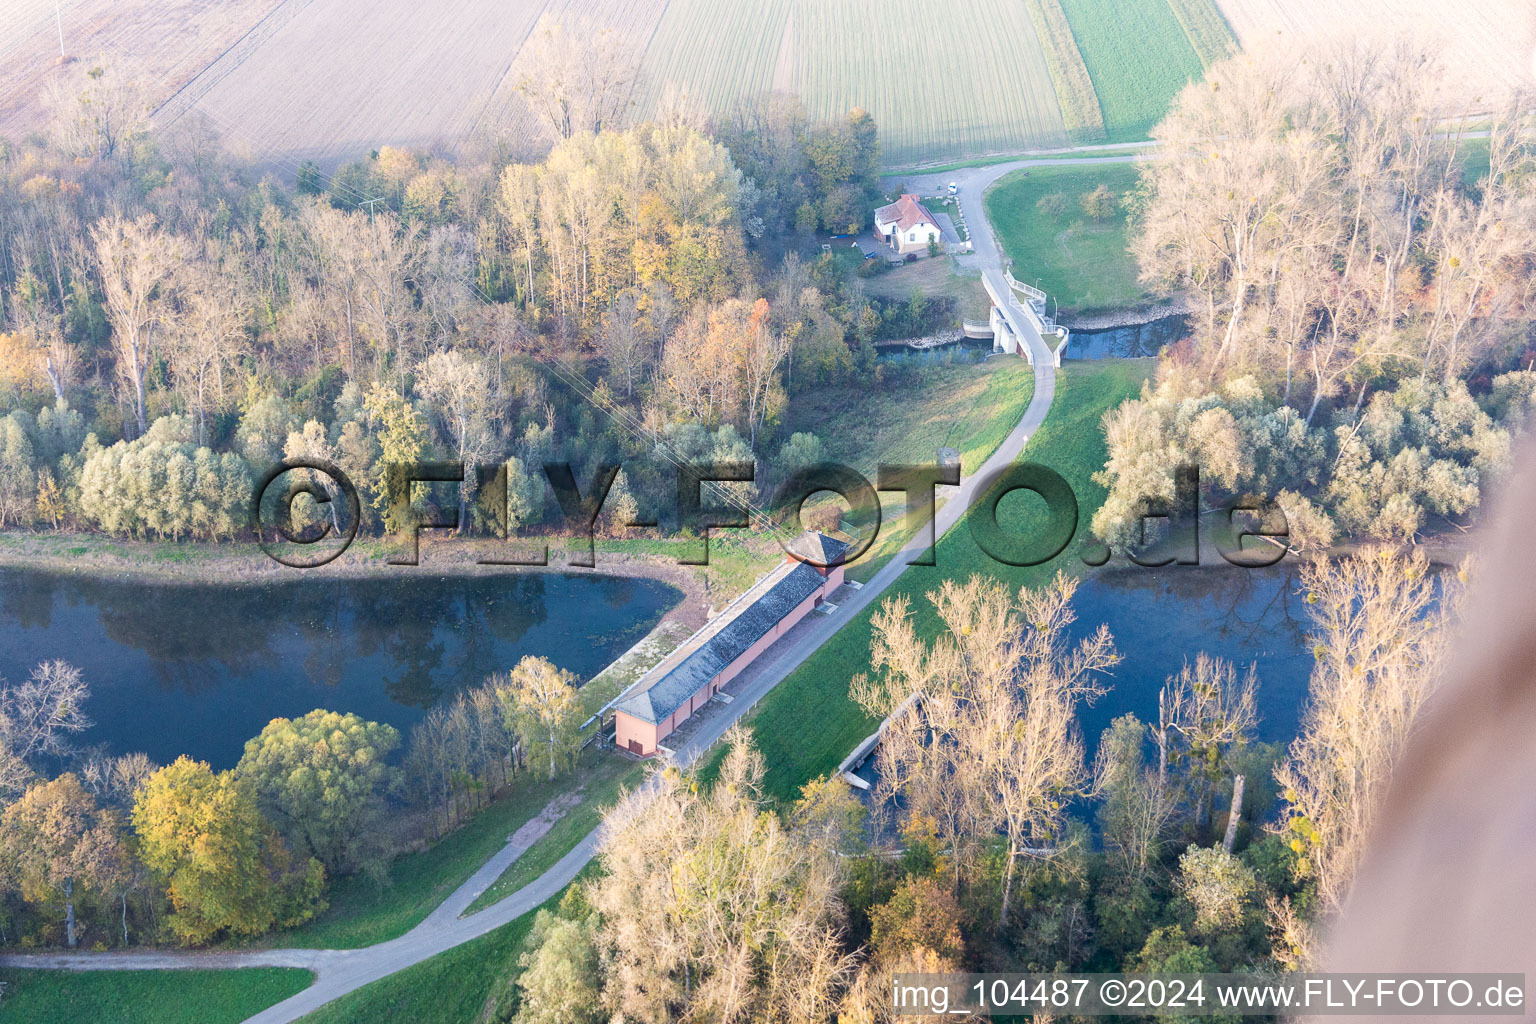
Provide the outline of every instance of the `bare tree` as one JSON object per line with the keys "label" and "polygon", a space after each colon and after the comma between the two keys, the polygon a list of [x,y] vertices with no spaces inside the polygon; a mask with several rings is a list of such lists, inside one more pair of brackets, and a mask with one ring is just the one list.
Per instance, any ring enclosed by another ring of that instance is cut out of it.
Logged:
{"label": "bare tree", "polygon": [[83,709],[90,692],[78,669],[60,659],[40,663],[23,684],[0,684],[0,738],[13,756],[25,762],[39,755],[61,755],[68,752],[68,736],[88,729],[92,722]]}
{"label": "bare tree", "polygon": [[1392,772],[1424,703],[1437,684],[1461,585],[1430,570],[1427,558],[1420,552],[1401,554],[1385,548],[1370,548],[1337,561],[1311,561],[1302,572],[1315,627],[1311,638],[1316,658],[1300,732],[1275,774],[1289,808],[1280,831],[1289,838],[1308,876],[1315,881],[1323,912],[1334,913],[1341,907]]}
{"label": "bare tree", "polygon": [[175,274],[179,309],[169,331],[168,351],[173,381],[197,416],[199,445],[207,444],[207,415],[210,408],[217,409],[226,397],[225,370],[240,356],[250,310],[237,253],[226,259],[202,259],[181,264]]}
{"label": "bare tree", "polygon": [[[445,427],[455,446],[458,461],[467,467],[487,460],[495,451],[496,439],[489,425],[492,412],[492,394],[490,377],[483,365],[455,350],[444,349],[434,353],[417,366],[417,390],[436,406]],[[468,524],[469,485],[466,480],[459,485],[459,530],[464,532]]]}
{"label": "bare tree", "polygon": [[996,582],[976,575],[963,585],[948,581],[928,596],[945,628],[931,644],[917,636],[904,598],[887,600],[875,617],[871,664],[879,675],[854,679],[850,695],[871,715],[887,718],[878,756],[881,797],[903,796],[908,814],[937,822],[956,887],[976,845],[1000,831],[1008,840],[1008,861],[1001,898],[1000,920],[1006,922],[1016,860],[1024,855],[1050,855],[1062,829],[1065,802],[1087,787],[1088,777],[1075,719],[1076,706],[1101,692],[1096,677],[1119,661],[1105,627],[1073,647],[1066,641],[1076,583],[1060,574],[1045,587],[1013,594]]}
{"label": "bare tree", "polygon": [[154,300],[181,256],[179,242],[156,227],[154,215],[145,214],[131,221],[119,214],[112,214],[99,221],[92,229],[94,252],[118,358],[116,366],[132,391],[137,426],[141,435],[147,428],[145,405],[145,382],[153,347]]}
{"label": "bare tree", "polygon": [[527,63],[516,87],[525,96],[544,129],[558,142],[584,132],[596,132],[619,127],[639,75],[639,56],[632,42],[611,29],[582,26],[571,32],[545,14],[534,30],[519,61]]}
{"label": "bare tree", "polygon": [[612,371],[621,375],[624,381],[626,397],[632,396],[636,380],[642,376],[653,346],[639,309],[638,298],[632,290],[626,290],[614,298],[604,316],[600,338],[602,349]]}
{"label": "bare tree", "polygon": [[1186,662],[1178,674],[1171,676],[1159,695],[1160,725],[1154,732],[1164,753],[1159,760],[1183,768],[1194,807],[1196,828],[1204,828],[1211,819],[1218,784],[1228,776],[1232,750],[1251,741],[1258,719],[1256,699],[1257,675],[1252,665],[1240,682],[1235,669],[1229,662],[1200,652],[1193,665]]}

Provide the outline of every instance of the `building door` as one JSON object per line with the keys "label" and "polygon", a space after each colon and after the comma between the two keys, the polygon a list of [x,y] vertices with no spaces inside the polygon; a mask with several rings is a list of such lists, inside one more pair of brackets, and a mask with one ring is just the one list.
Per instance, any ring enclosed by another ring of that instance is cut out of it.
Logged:
{"label": "building door", "polygon": [[628,749],[633,753],[637,755],[643,755],[643,748],[641,742],[637,739],[632,738],[628,740]]}

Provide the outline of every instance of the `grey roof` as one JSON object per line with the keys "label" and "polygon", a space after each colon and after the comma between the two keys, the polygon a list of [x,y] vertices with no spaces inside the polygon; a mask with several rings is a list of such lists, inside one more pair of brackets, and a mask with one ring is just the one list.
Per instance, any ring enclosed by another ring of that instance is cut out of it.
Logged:
{"label": "grey roof", "polygon": [[815,568],[803,562],[785,561],[757,582],[646,674],[655,681],[618,702],[614,708],[648,723],[661,723],[737,658],[770,632],[786,615],[825,584],[826,580]]}
{"label": "grey roof", "polygon": [[786,551],[792,555],[817,567],[830,566],[849,548],[849,544],[816,531],[807,531],[785,545]]}

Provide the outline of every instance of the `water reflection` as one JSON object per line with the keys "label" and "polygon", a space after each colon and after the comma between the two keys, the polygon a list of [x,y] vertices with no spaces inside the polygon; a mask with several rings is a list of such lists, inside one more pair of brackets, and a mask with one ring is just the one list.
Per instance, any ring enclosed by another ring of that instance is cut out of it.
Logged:
{"label": "water reflection", "polygon": [[90,713],[97,725],[81,739],[120,750],[143,750],[162,762],[184,752],[226,766],[237,760],[242,744],[274,716],[300,714],[322,705],[407,727],[443,696],[512,664],[525,654],[543,655],[586,679],[646,633],[681,596],[672,586],[646,580],[536,573],[468,578],[418,576],[355,580],[310,580],[267,586],[198,587],[136,584],[0,570],[0,675],[16,682],[40,659],[62,657],[80,666],[92,686]]}
{"label": "water reflection", "polygon": [[1182,313],[1165,316],[1148,322],[1096,329],[1072,328],[1064,357],[1072,359],[1133,358],[1157,355],[1165,345],[1187,335],[1188,317]]}
{"label": "water reflection", "polygon": [[1312,665],[1305,636],[1310,626],[1295,567],[1288,565],[1259,570],[1203,565],[1187,567],[1103,569],[1084,577],[1073,604],[1079,618],[1073,628],[1075,637],[1085,637],[1101,623],[1107,624],[1124,659],[1114,672],[1109,691],[1082,714],[1083,730],[1091,752],[1101,731],[1116,717],[1133,712],[1144,722],[1155,719],[1158,688],[1189,659],[1202,652],[1228,659],[1242,668],[1255,663],[1259,677],[1260,739],[1285,742],[1295,735]]}

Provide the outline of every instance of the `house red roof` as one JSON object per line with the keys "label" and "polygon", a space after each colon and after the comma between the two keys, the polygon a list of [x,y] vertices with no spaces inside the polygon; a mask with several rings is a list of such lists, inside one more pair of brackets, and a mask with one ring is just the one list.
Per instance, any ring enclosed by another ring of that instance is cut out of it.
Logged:
{"label": "house red roof", "polygon": [[919,224],[927,224],[937,227],[937,222],[920,202],[916,194],[902,194],[896,202],[877,209],[875,216],[878,222],[888,225],[894,225],[903,232]]}

